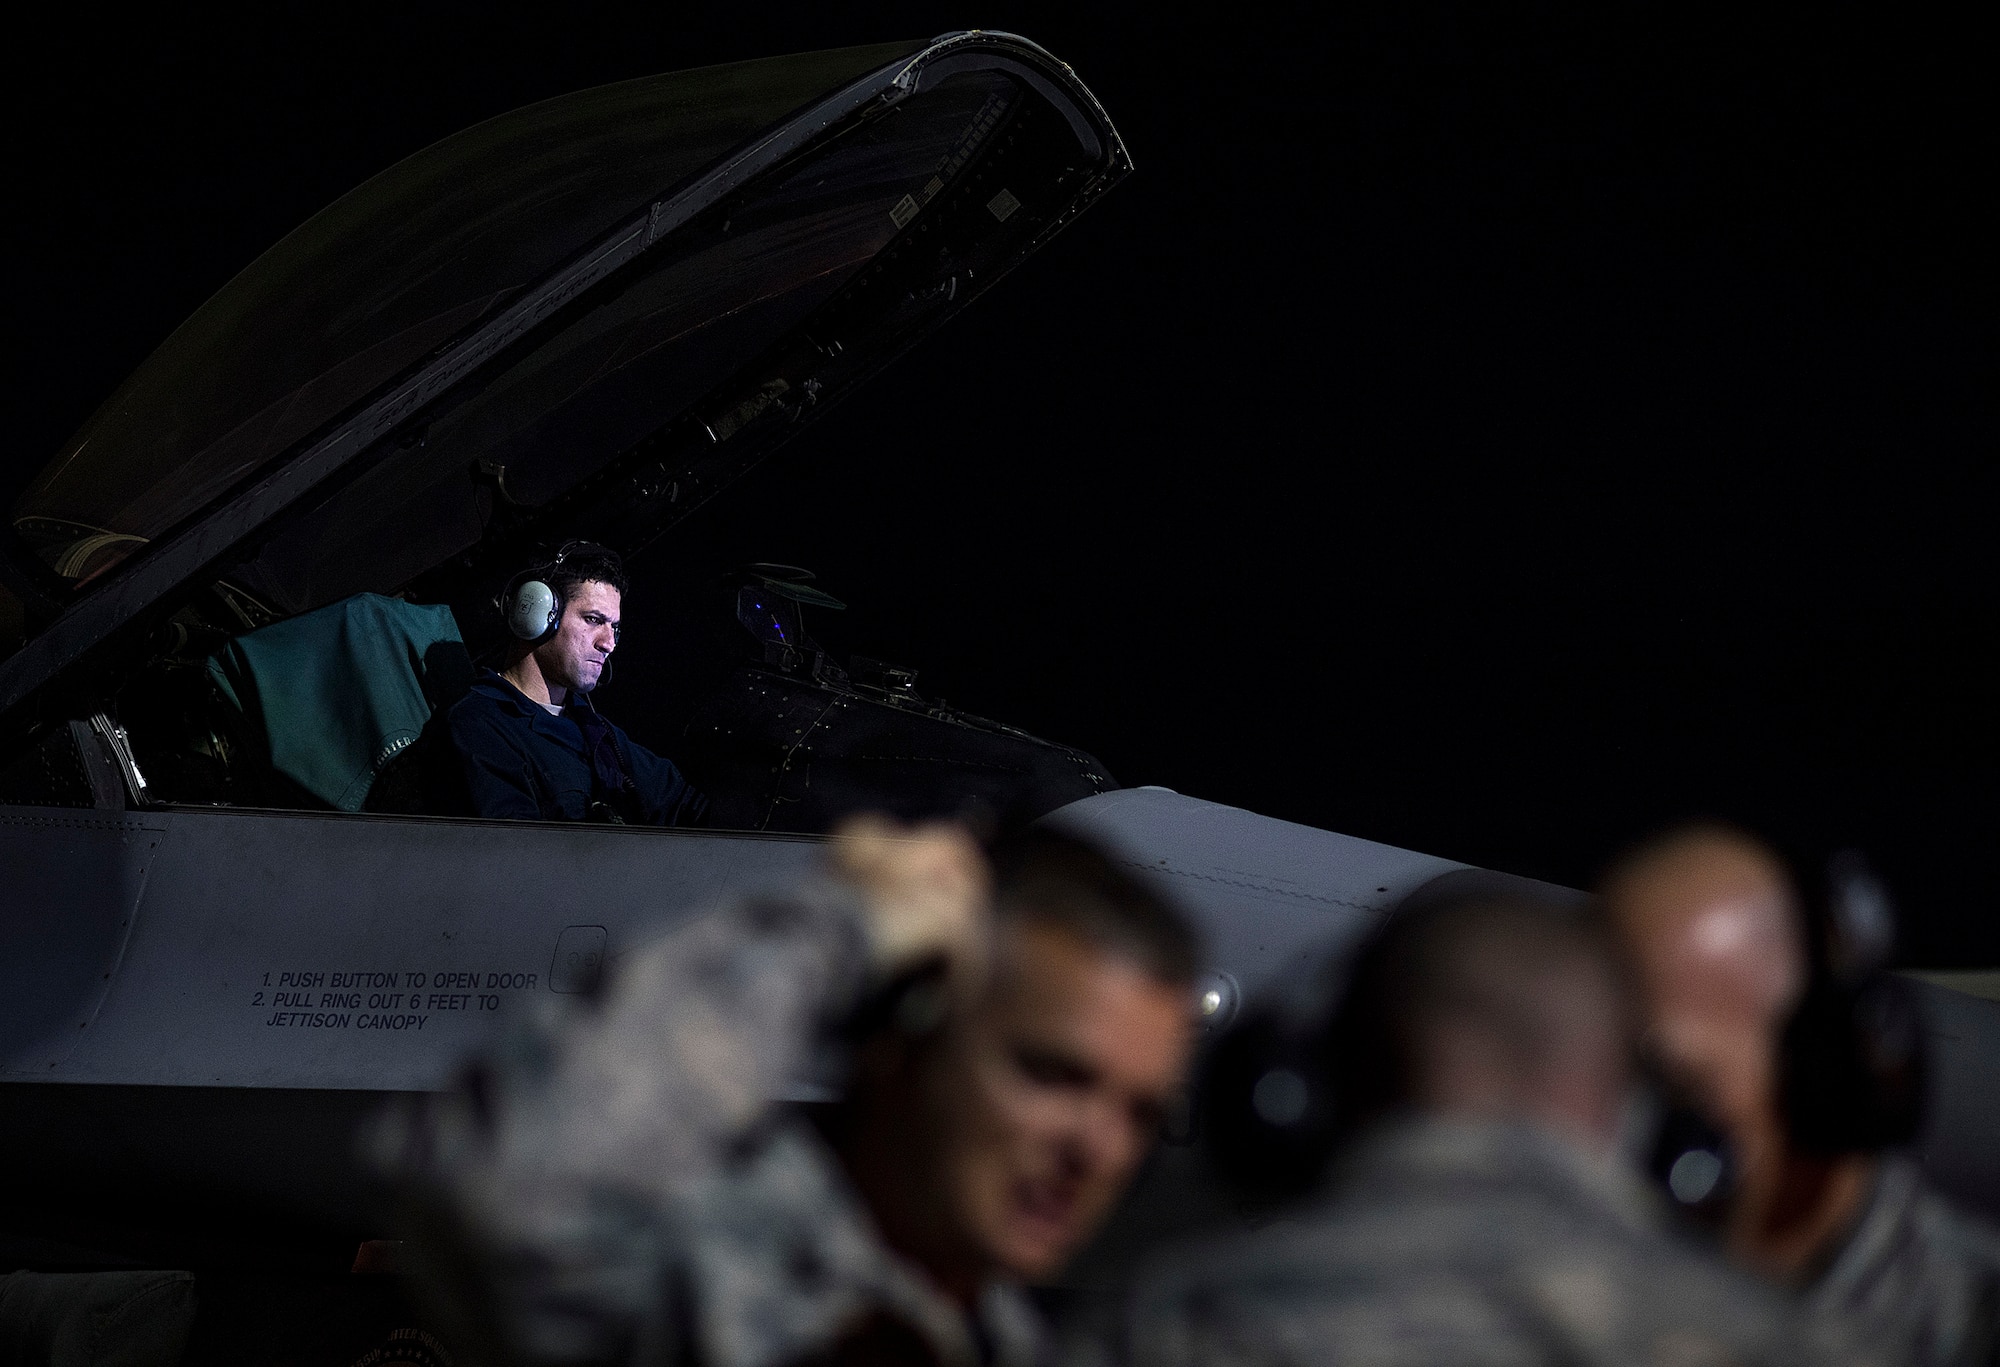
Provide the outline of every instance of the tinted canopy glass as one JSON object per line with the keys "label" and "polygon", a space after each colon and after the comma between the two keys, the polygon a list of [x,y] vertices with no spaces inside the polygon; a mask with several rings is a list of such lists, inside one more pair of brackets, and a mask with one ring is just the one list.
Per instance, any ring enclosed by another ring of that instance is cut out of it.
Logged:
{"label": "tinted canopy glass", "polygon": [[756,61],[632,81],[549,100],[464,130],[374,177],[288,235],[209,300],[118,390],[19,499],[15,525],[66,578],[83,578],[174,527],[367,393],[419,361],[693,173],[784,116],[921,45],[904,43]]}
{"label": "tinted canopy glass", "polygon": [[479,539],[497,501],[518,515],[543,507],[719,384],[838,291],[898,233],[896,203],[926,179],[958,140],[1011,101],[1012,82],[990,71],[959,76],[730,205],[724,221],[665,246],[653,264],[544,344],[497,368],[473,396],[426,426],[420,442],[378,466],[234,571],[231,577],[278,611],[301,611],[362,590],[387,591]]}

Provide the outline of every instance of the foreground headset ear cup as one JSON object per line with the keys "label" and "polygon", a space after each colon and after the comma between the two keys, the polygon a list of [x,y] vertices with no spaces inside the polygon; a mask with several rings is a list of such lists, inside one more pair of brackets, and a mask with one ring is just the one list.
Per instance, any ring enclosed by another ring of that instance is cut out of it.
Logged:
{"label": "foreground headset ear cup", "polygon": [[1680,1096],[1669,1093],[1652,1098],[1658,1109],[1643,1159],[1647,1171],[1672,1200],[1674,1208],[1700,1225],[1715,1229],[1727,1221],[1740,1177],[1737,1157],[1726,1136],[1696,1107]]}
{"label": "foreground headset ear cup", "polygon": [[1849,852],[1831,861],[1820,915],[1806,917],[1812,965],[1807,987],[1783,1032],[1780,1062],[1780,1098],[1790,1138],[1801,1150],[1826,1155],[1877,1151],[1913,1142],[1921,1126],[1927,1083],[1928,1059],[1922,1007],[1914,985],[1885,970],[1895,941],[1894,915],[1885,890],[1859,855]]}
{"label": "foreground headset ear cup", "polygon": [[1336,1108],[1322,1040],[1275,1012],[1257,1010],[1231,1027],[1219,1040],[1200,1071],[1196,1097],[1197,1124],[1209,1161],[1220,1178],[1240,1196],[1256,1204],[1276,1202],[1302,1193],[1316,1184],[1330,1157],[1336,1135]]}
{"label": "foreground headset ear cup", "polygon": [[1804,1151],[1830,1155],[1876,1151],[1913,1142],[1921,1125],[1927,1079],[1927,1062],[1921,1006],[1911,985],[1889,974],[1875,974],[1851,985],[1816,975],[1787,1025],[1782,1039],[1780,1093],[1790,1139]]}
{"label": "foreground headset ear cup", "polygon": [[549,585],[537,579],[530,579],[518,585],[507,597],[504,613],[509,630],[518,640],[538,642],[551,635],[560,619],[560,598]]}

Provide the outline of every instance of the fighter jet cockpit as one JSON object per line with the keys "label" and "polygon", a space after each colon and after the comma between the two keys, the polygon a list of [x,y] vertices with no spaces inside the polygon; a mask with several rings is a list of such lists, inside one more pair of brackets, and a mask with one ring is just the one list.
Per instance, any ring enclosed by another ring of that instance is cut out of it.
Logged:
{"label": "fighter jet cockpit", "polygon": [[[579,538],[638,554],[1033,252],[1128,170],[1119,136],[1069,68],[1010,35],[966,33],[929,43],[845,49],[642,79],[547,101],[449,137],[368,181],[282,239],[203,306],[118,390],[0,516],[0,798],[22,805],[133,808],[152,804],[462,816],[426,771],[429,721],[503,645],[491,602],[535,549]],[[716,687],[680,733],[644,735],[712,797],[711,826],[813,832],[861,804],[911,815],[976,810],[1010,823],[1114,785],[1092,757],[925,700],[909,667],[833,658],[807,635],[810,615],[840,608],[804,571],[764,564],[737,575],[732,601],[744,658],[718,662]]]}
{"label": "fighter jet cockpit", "polygon": [[[117,723],[107,713],[50,739],[5,781],[47,805],[57,798],[88,806],[127,783],[144,804],[224,806],[465,818],[474,817],[441,716],[469,688],[477,664],[450,607],[362,593],[320,609],[230,635],[199,621],[174,621],[166,648],[114,698]],[[736,627],[703,672],[715,681],[680,734],[655,739],[710,800],[709,826],[752,831],[822,832],[853,811],[889,812],[909,818],[955,816],[989,828],[1016,827],[1071,801],[1117,786],[1092,755],[950,707],[917,689],[918,670],[857,654],[839,660],[810,632],[808,615],[845,609],[801,567],[756,564],[729,574],[710,608],[718,617],[733,604]],[[92,770],[63,763],[74,753],[98,762],[95,791]]]}

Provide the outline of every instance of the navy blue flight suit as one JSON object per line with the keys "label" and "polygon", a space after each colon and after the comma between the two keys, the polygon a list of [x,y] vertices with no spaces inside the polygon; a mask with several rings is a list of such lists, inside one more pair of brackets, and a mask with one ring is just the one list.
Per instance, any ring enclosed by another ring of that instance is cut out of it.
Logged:
{"label": "navy blue flight suit", "polygon": [[703,824],[708,803],[671,762],[630,741],[624,731],[600,716],[587,694],[572,692],[560,714],[551,714],[491,669],[481,671],[468,693],[449,709],[448,732],[459,756],[475,813],[481,817],[557,821],[604,821],[675,826]]}

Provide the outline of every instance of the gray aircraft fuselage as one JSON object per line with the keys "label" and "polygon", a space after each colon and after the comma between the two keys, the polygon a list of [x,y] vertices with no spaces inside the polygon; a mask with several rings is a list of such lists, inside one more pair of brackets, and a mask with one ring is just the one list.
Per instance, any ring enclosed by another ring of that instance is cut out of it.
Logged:
{"label": "gray aircraft fuselage", "polygon": [[[576,1001],[600,969],[681,919],[731,895],[802,876],[814,866],[818,837],[361,815],[186,808],[97,811],[10,808],[0,823],[0,865],[9,871],[0,1003],[0,1086],[14,1107],[10,1160],[44,1173],[48,1192],[144,1203],[143,1190],[224,1194],[264,1212],[366,1233],[355,1127],[390,1094],[436,1088],[512,1018]],[[1077,800],[1044,819],[1102,842],[1198,919],[1223,991],[1252,999],[1284,969],[1351,944],[1410,889],[1463,865],[1153,789],[1133,789]],[[1987,1083],[2000,1052],[2000,1004],[1927,987],[1937,1078],[1924,1158],[1937,1180],[1968,1202],[1993,1211],[2000,1091]]]}

